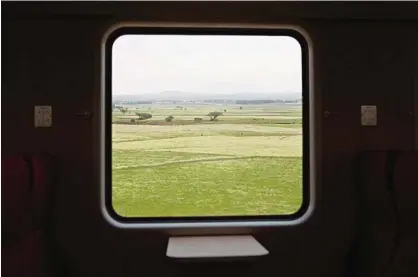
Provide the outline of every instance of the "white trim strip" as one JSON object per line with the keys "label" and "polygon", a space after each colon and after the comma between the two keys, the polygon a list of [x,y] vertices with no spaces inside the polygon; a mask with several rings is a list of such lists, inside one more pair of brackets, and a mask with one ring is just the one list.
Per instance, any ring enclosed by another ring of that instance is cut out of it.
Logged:
{"label": "white trim strip", "polygon": [[249,236],[208,236],[174,237],[170,237],[167,248],[167,256],[171,258],[221,258],[244,257],[248,257],[263,256],[269,254],[268,250],[261,245],[253,236],[247,235]]}

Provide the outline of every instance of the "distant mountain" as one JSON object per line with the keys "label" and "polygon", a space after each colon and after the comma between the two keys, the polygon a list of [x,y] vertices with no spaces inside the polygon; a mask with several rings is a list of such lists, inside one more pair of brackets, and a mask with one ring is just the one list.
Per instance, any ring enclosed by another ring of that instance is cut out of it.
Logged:
{"label": "distant mountain", "polygon": [[225,94],[209,93],[196,93],[177,91],[162,91],[164,92],[138,95],[132,94],[117,94],[113,95],[113,101],[148,101],[175,100],[179,101],[194,100],[206,100],[217,99],[240,100],[273,100],[277,99],[288,100],[295,100],[301,98],[301,93],[254,93],[249,92],[247,93]]}

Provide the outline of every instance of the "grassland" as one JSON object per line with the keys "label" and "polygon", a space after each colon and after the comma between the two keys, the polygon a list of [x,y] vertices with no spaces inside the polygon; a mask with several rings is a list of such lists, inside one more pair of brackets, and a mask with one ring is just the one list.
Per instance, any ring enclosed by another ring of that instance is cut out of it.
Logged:
{"label": "grassland", "polygon": [[[119,215],[128,217],[191,216],[254,215],[288,214],[296,212],[300,208],[302,200],[302,145],[301,106],[280,104],[256,105],[243,105],[242,111],[239,105],[190,105],[154,105],[124,105],[130,112],[123,114],[118,110],[113,111],[112,138],[113,143],[112,158],[112,200],[114,209]],[[137,117],[134,112],[151,113],[152,119],[130,121]],[[224,114],[214,121],[210,121],[206,115],[213,111],[220,111]],[[166,122],[165,118],[170,115],[174,116],[173,122]],[[196,117],[203,118],[200,122],[193,121]]]}

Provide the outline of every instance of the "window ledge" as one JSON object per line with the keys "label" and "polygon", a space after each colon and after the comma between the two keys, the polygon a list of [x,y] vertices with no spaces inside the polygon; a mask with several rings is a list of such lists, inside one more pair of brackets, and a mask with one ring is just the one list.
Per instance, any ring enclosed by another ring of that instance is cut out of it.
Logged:
{"label": "window ledge", "polygon": [[269,253],[267,249],[262,246],[252,235],[239,235],[237,236],[199,236],[177,237],[170,237],[168,243],[166,255],[171,258],[184,259],[202,259],[225,258],[252,257],[267,255]]}

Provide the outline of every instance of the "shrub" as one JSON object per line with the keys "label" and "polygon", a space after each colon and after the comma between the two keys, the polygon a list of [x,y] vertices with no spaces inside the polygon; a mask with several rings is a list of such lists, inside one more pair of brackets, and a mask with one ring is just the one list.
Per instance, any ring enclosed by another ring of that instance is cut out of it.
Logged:
{"label": "shrub", "polygon": [[207,116],[211,117],[210,118],[210,121],[212,121],[216,120],[219,116],[223,115],[222,112],[214,111],[215,112],[210,112]]}
{"label": "shrub", "polygon": [[139,120],[144,120],[152,118],[152,115],[148,113],[136,113],[136,116],[137,114]]}

